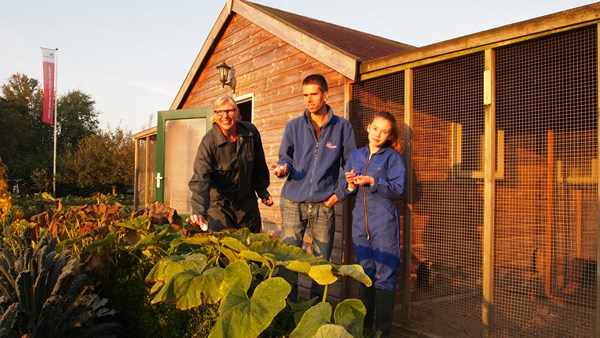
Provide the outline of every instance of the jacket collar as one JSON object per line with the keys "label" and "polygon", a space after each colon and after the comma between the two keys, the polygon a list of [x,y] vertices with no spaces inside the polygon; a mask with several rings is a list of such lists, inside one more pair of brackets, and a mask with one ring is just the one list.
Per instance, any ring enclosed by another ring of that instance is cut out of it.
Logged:
{"label": "jacket collar", "polygon": [[[217,123],[213,123],[212,127],[214,135],[216,140],[216,144],[219,145],[225,144],[229,142],[227,138],[225,136],[221,131]],[[239,121],[237,121],[238,129],[238,137],[242,139],[253,136],[253,132],[249,129],[247,127],[243,122]]]}
{"label": "jacket collar", "polygon": [[[330,106],[326,104],[327,114],[328,115],[327,120],[323,125],[324,126],[325,126],[330,123],[331,120],[333,116],[333,111],[331,107]],[[303,116],[304,116],[306,122],[309,123],[310,123],[310,116],[309,118],[310,112],[307,110],[309,109],[305,109]]]}

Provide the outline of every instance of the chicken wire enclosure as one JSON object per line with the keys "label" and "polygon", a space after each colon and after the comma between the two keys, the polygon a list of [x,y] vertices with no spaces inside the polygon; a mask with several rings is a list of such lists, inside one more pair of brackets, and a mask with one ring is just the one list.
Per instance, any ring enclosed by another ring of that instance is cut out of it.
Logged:
{"label": "chicken wire enclosure", "polygon": [[545,337],[588,337],[594,335],[596,310],[596,272],[598,213],[598,133],[597,28],[593,26],[497,49],[496,54],[497,87],[496,106],[497,129],[504,132],[505,177],[496,183],[495,269],[496,331],[501,337],[519,335]]}
{"label": "chicken wire enclosure", "polygon": [[[413,158],[423,186],[423,199],[413,207],[412,250],[421,268],[415,271],[416,282],[411,287],[411,324],[422,331],[439,336],[466,337],[479,336],[481,331],[482,269],[483,192],[480,177],[483,170],[482,155],[482,141],[484,133],[483,77],[484,61],[483,52],[473,55],[421,67],[414,70],[414,121]],[[446,327],[427,327],[432,315],[438,316],[440,320],[451,324]],[[451,316],[460,313],[462,323],[457,323]]]}
{"label": "chicken wire enclosure", "polygon": [[[479,337],[487,329],[483,315],[485,271],[493,271],[490,277],[493,303],[492,335],[502,337],[590,337],[596,334],[596,272],[598,213],[598,40],[596,24],[515,43],[506,43],[492,50],[463,55],[369,79],[353,85],[350,114],[359,147],[367,144],[366,126],[376,111],[389,111],[395,115],[402,133],[406,111],[411,113],[411,136],[410,158],[418,179],[420,195],[410,210],[411,248],[410,276],[406,278],[409,294],[402,294],[400,284],[396,304],[395,324],[400,325],[402,305],[407,298],[410,328],[426,335],[445,337]],[[495,143],[494,171],[484,183],[484,140],[491,137]],[[485,135],[486,117],[486,85],[495,84],[493,92],[494,135]],[[491,270],[484,267],[484,231],[490,227],[493,241]],[[485,191],[489,184],[493,185],[492,204],[487,203]],[[493,79],[487,78],[487,61],[494,67]],[[484,215],[491,211],[493,222],[486,223]],[[412,94],[410,101],[404,96]]]}

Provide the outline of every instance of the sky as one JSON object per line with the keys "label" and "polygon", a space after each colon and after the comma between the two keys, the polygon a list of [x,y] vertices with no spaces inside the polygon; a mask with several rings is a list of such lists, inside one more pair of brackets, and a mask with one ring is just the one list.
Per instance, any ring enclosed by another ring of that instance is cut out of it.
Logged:
{"label": "sky", "polygon": [[[186,76],[227,0],[83,0],[34,0],[6,1],[0,3],[0,85],[6,84],[11,74],[20,73],[43,82],[41,47],[57,49],[57,92],[60,97],[73,90],[79,90],[91,96],[99,115],[100,129],[113,130],[118,127],[135,133],[156,125],[157,112],[169,109]],[[424,0],[415,1],[395,0],[255,0],[253,2],[343,26],[419,47],[590,4],[596,1],[572,0]]]}

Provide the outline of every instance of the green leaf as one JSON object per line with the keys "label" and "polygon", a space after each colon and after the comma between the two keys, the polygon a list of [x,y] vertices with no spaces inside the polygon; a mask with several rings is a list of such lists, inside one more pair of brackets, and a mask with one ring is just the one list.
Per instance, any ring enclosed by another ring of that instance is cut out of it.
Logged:
{"label": "green leaf", "polygon": [[302,317],[296,328],[290,333],[290,338],[310,338],[314,336],[317,332],[320,327],[324,325],[329,324],[332,312],[331,304],[325,302],[321,302],[307,310]]}
{"label": "green leaf", "polygon": [[224,246],[229,248],[235,251],[240,252],[247,249],[246,245],[245,245],[239,240],[235,238],[231,237],[225,237],[221,239],[221,242]]}
{"label": "green leaf", "polygon": [[185,271],[178,274],[173,277],[173,284],[174,294],[177,300],[176,305],[179,310],[187,310],[202,305],[204,301],[208,304],[215,304],[219,301],[221,297],[219,289],[224,277],[224,269],[219,267],[213,267],[201,273],[199,271],[191,270]]}
{"label": "green leaf", "polygon": [[264,257],[257,253],[253,251],[246,250],[242,250],[240,253],[240,257],[241,257],[247,260],[260,262],[261,263],[265,264],[267,261]]}
{"label": "green leaf", "polygon": [[312,266],[308,274],[314,281],[321,285],[329,285],[335,283],[338,279],[332,272],[332,265],[326,264],[324,265],[317,265]]}
{"label": "green leaf", "polygon": [[144,231],[148,229],[149,219],[150,218],[146,215],[142,215],[131,219],[125,222],[118,222],[114,225],[121,227],[137,231],[144,230]]}
{"label": "green leaf", "polygon": [[183,271],[193,269],[202,269],[206,266],[207,258],[205,255],[198,253],[194,253],[196,254],[168,256],[161,259],[152,269],[148,274],[145,280],[146,282],[167,281],[177,274]]}
{"label": "green leaf", "polygon": [[89,252],[97,248],[102,246],[111,244],[115,242],[119,234],[115,232],[108,234],[105,238],[98,240],[95,241],[89,244],[84,248],[83,252],[84,254]]}
{"label": "green leaf", "polygon": [[338,268],[338,274],[341,276],[349,276],[362,283],[368,287],[372,286],[372,282],[368,275],[365,274],[363,269],[361,265],[357,264],[353,264],[351,265],[344,265]]}
{"label": "green leaf", "polygon": [[334,312],[334,319],[335,323],[344,327],[354,336],[358,336],[362,335],[364,318],[366,314],[366,309],[363,303],[357,299],[346,299],[338,304]]}
{"label": "green leaf", "polygon": [[292,271],[298,272],[301,273],[308,274],[312,266],[311,264],[307,262],[303,262],[295,260],[293,261],[284,262],[283,266]]}
{"label": "green leaf", "polygon": [[273,255],[277,261],[283,262],[296,260],[313,264],[317,263],[319,261],[313,255],[306,252],[301,248],[291,245],[286,244],[278,238],[272,237],[269,238],[263,237],[263,240],[252,242],[248,247],[248,249],[256,252],[262,255],[268,253]]}
{"label": "green leaf", "polygon": [[291,290],[291,286],[286,281],[279,277],[271,278],[260,283],[256,288],[251,299],[247,295],[252,276],[248,265],[243,261],[236,261],[228,266],[225,271],[225,278],[221,286],[221,292],[223,296],[220,310],[221,315],[213,327],[209,337],[237,337],[242,338],[249,337],[256,337],[267,328],[275,317],[285,306],[287,297]]}
{"label": "green leaf", "polygon": [[[226,267],[225,272],[224,279],[221,285],[220,290],[222,296],[225,299],[231,291],[237,288],[243,290],[244,292],[248,290],[251,284],[252,279],[252,275],[248,266],[246,262],[239,260],[230,264]],[[220,311],[223,312],[223,307],[225,302],[222,302]]]}
{"label": "green leaf", "polygon": [[351,338],[356,337],[349,333],[341,326],[333,324],[327,324],[320,327],[317,331],[317,333],[312,337],[317,338],[328,338],[332,337],[347,338]]}

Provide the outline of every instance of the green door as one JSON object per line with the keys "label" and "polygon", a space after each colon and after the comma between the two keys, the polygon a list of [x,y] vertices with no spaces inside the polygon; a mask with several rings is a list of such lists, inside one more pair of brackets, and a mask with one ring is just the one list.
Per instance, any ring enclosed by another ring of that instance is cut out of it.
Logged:
{"label": "green door", "polygon": [[191,212],[191,193],[188,187],[188,183],[193,173],[193,164],[199,144],[202,138],[212,125],[211,118],[212,108],[200,108],[198,109],[188,109],[158,112],[156,166],[156,200],[176,210],[178,214],[185,219]]}

